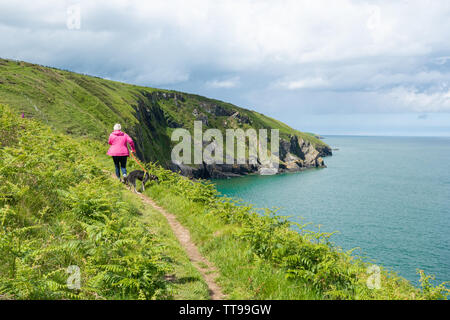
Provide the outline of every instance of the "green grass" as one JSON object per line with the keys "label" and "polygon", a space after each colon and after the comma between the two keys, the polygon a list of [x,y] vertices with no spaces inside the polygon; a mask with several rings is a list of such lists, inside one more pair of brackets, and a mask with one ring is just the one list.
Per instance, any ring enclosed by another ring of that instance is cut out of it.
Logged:
{"label": "green grass", "polygon": [[166,188],[157,185],[150,188],[147,193],[155,199],[170,212],[176,213],[180,222],[190,230],[193,241],[200,246],[200,252],[216,265],[220,272],[218,282],[229,299],[319,299],[320,295],[316,294],[310,289],[300,283],[286,279],[285,273],[281,270],[274,268],[266,262],[255,258],[247,242],[235,239],[235,233],[239,231],[239,226],[233,225],[224,225],[220,219],[211,215],[206,216],[202,214],[205,210],[204,205],[191,203],[182,197],[171,194]]}
{"label": "green grass", "polygon": [[133,204],[138,208],[142,215],[140,218],[145,224],[149,226],[158,239],[161,239],[165,246],[164,253],[167,261],[172,267],[174,271],[167,275],[171,285],[170,294],[172,299],[204,300],[209,299],[208,287],[198,270],[193,266],[184,250],[181,246],[171,229],[165,217],[160,213],[149,206],[145,206],[142,202],[140,198],[130,192],[124,191],[124,200]]}

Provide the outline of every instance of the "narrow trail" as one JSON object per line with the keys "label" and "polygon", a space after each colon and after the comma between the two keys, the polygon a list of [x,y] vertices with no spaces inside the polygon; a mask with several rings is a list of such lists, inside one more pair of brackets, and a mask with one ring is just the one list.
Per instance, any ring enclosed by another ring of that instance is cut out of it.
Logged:
{"label": "narrow trail", "polygon": [[197,247],[192,241],[191,239],[189,230],[184,227],[176,218],[176,216],[168,212],[163,208],[159,206],[150,198],[142,194],[139,195],[145,204],[149,205],[159,212],[164,215],[178,240],[186,252],[190,260],[203,277],[208,286],[210,296],[212,300],[221,300],[225,298],[225,296],[222,292],[220,287],[216,284],[216,279],[218,275],[217,270],[212,263],[202,256]]}

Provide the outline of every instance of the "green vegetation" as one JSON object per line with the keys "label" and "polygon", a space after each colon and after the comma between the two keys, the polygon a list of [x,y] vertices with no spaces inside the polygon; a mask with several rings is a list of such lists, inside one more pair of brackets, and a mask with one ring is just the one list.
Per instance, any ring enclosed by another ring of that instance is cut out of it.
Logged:
{"label": "green vegetation", "polygon": [[170,136],[175,127],[182,127],[192,131],[194,120],[204,120],[204,129],[217,128],[224,133],[227,128],[279,129],[281,137],[286,138],[290,135],[296,135],[313,144],[319,151],[328,146],[320,140],[311,135],[295,130],[281,122],[256,112],[241,108],[228,103],[196,95],[127,84],[23,62],[0,59],[0,103],[8,105],[17,112],[24,112],[26,116],[41,120],[60,132],[78,136],[88,137],[103,142],[112,130],[112,125],[117,122],[121,123],[123,128],[137,143],[138,156],[145,161],[157,161],[165,167],[170,159],[171,144]]}
{"label": "green vegetation", "polygon": [[208,288],[200,273],[191,263],[186,253],[178,241],[171,229],[165,217],[151,207],[143,205],[142,200],[135,195],[129,192],[123,192],[123,200],[134,204],[141,212],[141,219],[150,229],[156,238],[160,240],[164,247],[164,259],[170,266],[171,272],[165,276],[169,281],[167,286],[168,298],[173,299],[183,299],[204,300],[209,299],[209,295]]}
{"label": "green vegetation", "polygon": [[[208,297],[206,285],[193,267],[172,234],[168,233],[168,227],[162,216],[148,209],[142,209],[139,200],[125,193],[123,186],[111,178],[110,173],[104,170],[106,157],[100,157],[102,148],[99,143],[86,139],[74,139],[54,132],[49,128],[31,120],[20,119],[7,108],[0,105],[0,213],[0,297],[22,299],[147,299],[178,297],[180,291],[184,297],[203,299]],[[72,265],[79,266],[81,273],[81,290],[70,290],[66,284],[68,277],[67,268]],[[173,273],[179,282],[170,283],[163,277]]]}

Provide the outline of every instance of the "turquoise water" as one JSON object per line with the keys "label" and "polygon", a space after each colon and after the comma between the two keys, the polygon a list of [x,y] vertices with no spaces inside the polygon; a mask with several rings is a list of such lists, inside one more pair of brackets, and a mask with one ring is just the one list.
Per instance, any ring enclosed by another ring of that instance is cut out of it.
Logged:
{"label": "turquoise water", "polygon": [[450,280],[450,138],[408,137],[377,137],[331,136],[323,140],[338,151],[333,151],[333,156],[325,158],[327,168],[310,170],[273,176],[250,176],[225,180],[215,180],[218,190],[226,195],[242,199],[259,207],[281,207],[280,214],[292,216],[293,221],[320,224],[323,231],[340,231],[331,238],[334,243],[345,249],[360,248],[356,254],[366,256],[376,263],[396,271],[402,276],[416,283],[419,278],[416,272],[417,267],[436,275],[436,279],[441,282]]}

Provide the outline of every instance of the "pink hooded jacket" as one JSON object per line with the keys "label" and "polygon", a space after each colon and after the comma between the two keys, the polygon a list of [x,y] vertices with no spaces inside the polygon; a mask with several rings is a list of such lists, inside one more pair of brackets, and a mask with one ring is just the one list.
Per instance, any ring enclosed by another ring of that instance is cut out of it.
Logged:
{"label": "pink hooded jacket", "polygon": [[110,135],[108,143],[112,146],[108,150],[107,154],[111,156],[129,156],[129,151],[127,146],[127,142],[130,145],[132,152],[135,152],[135,148],[133,140],[126,134],[119,130],[114,130]]}

